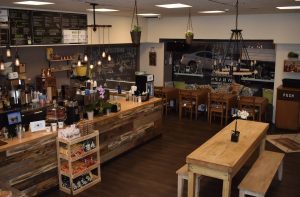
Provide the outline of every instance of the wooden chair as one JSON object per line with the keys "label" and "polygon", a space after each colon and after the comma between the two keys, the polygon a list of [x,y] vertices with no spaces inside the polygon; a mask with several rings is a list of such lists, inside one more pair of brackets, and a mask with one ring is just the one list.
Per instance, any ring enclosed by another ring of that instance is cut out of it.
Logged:
{"label": "wooden chair", "polygon": [[179,119],[181,120],[183,108],[186,112],[190,112],[190,119],[192,119],[194,111],[195,111],[195,107],[196,103],[197,95],[196,91],[190,90],[186,90],[180,89],[179,92]]}
{"label": "wooden chair", "polygon": [[166,100],[165,96],[163,92],[163,87],[161,86],[155,86],[154,89],[154,96],[162,99],[163,110],[162,112],[164,115],[164,111],[167,116],[167,104],[168,106],[167,99]]}
{"label": "wooden chair", "polygon": [[208,93],[208,115],[210,125],[211,123],[212,116],[213,114],[215,118],[215,114],[218,113],[220,114],[221,122],[221,126],[223,125],[223,121],[225,113],[226,107],[225,109],[225,104],[222,98],[223,96],[223,94],[219,93]]}
{"label": "wooden chair", "polygon": [[238,103],[238,109],[241,110],[247,111],[249,113],[249,117],[252,117],[253,120],[256,120],[256,115],[258,111],[257,110],[255,104],[255,97],[249,96],[241,96]]}

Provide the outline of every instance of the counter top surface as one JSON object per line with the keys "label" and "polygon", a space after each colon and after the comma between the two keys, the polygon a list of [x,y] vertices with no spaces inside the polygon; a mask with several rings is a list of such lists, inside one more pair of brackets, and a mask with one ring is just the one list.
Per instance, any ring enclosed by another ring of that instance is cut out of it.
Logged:
{"label": "counter top surface", "polygon": [[16,137],[12,138],[14,139],[9,139],[5,141],[7,144],[0,146],[0,152],[5,151],[20,145],[32,142],[38,140],[39,140],[46,137],[53,137],[57,135],[57,132],[50,132],[42,131],[34,132],[34,133],[27,131],[29,132],[25,132],[24,136],[20,139],[19,139]]}
{"label": "counter top surface", "polygon": [[121,109],[119,112],[115,112],[108,114],[110,115],[98,116],[94,117],[94,118],[93,122],[97,122],[103,120],[109,119],[109,118],[117,116],[128,111],[133,110],[140,107],[156,103],[161,101],[161,98],[152,97],[149,101],[147,101],[139,103],[138,102],[126,101],[125,98],[120,98],[117,100],[109,101],[112,102],[116,102],[121,104]]}
{"label": "counter top surface", "polygon": [[[47,137],[52,137],[57,136],[57,133],[42,131],[38,131],[40,132],[33,132],[35,133],[29,132],[25,132],[25,133],[22,139],[18,139],[16,136],[15,138],[6,140],[7,144],[0,146],[0,152],[2,152],[8,150],[17,146],[35,141]],[[98,116],[94,117],[93,123],[94,122],[100,122],[98,121],[109,119],[119,115],[126,112],[137,108],[155,103],[161,101],[161,99],[159,98],[154,98],[156,97],[152,98],[148,101],[140,103],[129,101],[125,101],[125,99],[119,99],[112,102],[116,102],[121,103],[121,109],[119,112],[113,113],[108,114],[110,115]]]}

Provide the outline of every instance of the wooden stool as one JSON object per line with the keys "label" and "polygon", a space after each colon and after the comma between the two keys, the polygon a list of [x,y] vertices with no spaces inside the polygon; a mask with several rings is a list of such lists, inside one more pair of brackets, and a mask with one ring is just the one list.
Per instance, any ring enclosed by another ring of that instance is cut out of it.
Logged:
{"label": "wooden stool", "polygon": [[[186,163],[185,165],[181,167],[181,168],[176,171],[176,174],[178,174],[178,180],[177,193],[177,197],[182,197],[184,184],[184,180],[188,180],[188,167]],[[200,186],[200,177],[201,177],[200,175],[196,175],[196,177],[195,196],[199,196]]]}
{"label": "wooden stool", "polygon": [[269,151],[264,151],[259,157],[253,165],[250,170],[242,181],[239,186],[238,185],[240,191],[239,195],[240,197],[244,197],[246,195],[261,197],[265,196],[269,186],[270,185],[275,174],[278,172],[278,178],[281,182],[282,178],[282,170],[283,166],[282,162],[284,155],[285,154]]}

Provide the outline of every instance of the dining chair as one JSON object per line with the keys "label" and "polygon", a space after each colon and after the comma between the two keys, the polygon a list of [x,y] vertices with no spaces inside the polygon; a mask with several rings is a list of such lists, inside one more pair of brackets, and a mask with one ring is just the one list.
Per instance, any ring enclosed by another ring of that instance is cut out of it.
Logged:
{"label": "dining chair", "polygon": [[195,91],[191,90],[179,89],[179,118],[181,121],[182,115],[182,111],[185,110],[185,112],[189,112],[190,114],[190,119],[194,118],[193,117],[193,114],[195,110],[196,98],[195,94],[196,95]]}
{"label": "dining chair", "polygon": [[220,114],[221,122],[221,126],[223,125],[223,121],[226,109],[226,108],[225,104],[223,100],[223,94],[221,93],[217,93],[209,92],[208,95],[208,111],[209,123],[211,124],[212,117],[213,115],[215,120],[215,114]]}
{"label": "dining chair", "polygon": [[162,99],[163,110],[162,111],[162,115],[164,115],[164,112],[167,116],[167,109],[168,103],[164,93],[163,92],[163,87],[161,86],[155,86],[154,89],[154,96]]}
{"label": "dining chair", "polygon": [[249,117],[252,117],[253,120],[256,120],[256,115],[258,111],[256,108],[255,103],[255,97],[253,96],[241,96],[239,99],[238,105],[238,109],[241,110],[247,111],[249,114],[248,118]]}

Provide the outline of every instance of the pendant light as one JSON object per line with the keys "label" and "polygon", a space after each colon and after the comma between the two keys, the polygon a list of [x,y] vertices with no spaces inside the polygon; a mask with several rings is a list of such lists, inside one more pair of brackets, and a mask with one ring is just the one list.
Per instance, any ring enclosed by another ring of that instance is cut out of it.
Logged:
{"label": "pendant light", "polygon": [[97,62],[97,65],[100,66],[102,65],[102,60],[101,62],[100,57]]}
{"label": "pendant light", "polygon": [[18,52],[16,49],[15,62],[15,66],[19,66],[20,65],[20,61],[19,57]]}
{"label": "pendant light", "polygon": [[7,58],[11,58],[11,49],[9,45],[7,45],[6,50],[6,56]]}
{"label": "pendant light", "polygon": [[[105,43],[104,37],[105,31],[105,27],[103,27],[103,47]],[[106,58],[106,55],[105,48],[102,53],[102,58]]]}
{"label": "pendant light", "polygon": [[[109,37],[110,33],[110,29],[108,26],[108,48],[110,44],[110,35]],[[110,62],[112,59],[110,53],[109,55],[109,51],[107,52],[108,54],[108,61]]]}
{"label": "pendant light", "polygon": [[1,54],[0,63],[0,70],[4,70],[5,68],[3,57]]}
{"label": "pendant light", "polygon": [[83,61],[86,62],[88,62],[88,59],[87,50],[85,50],[84,57]]}
{"label": "pendant light", "polygon": [[81,66],[81,59],[80,55],[78,55],[78,59],[77,64],[78,67]]}

